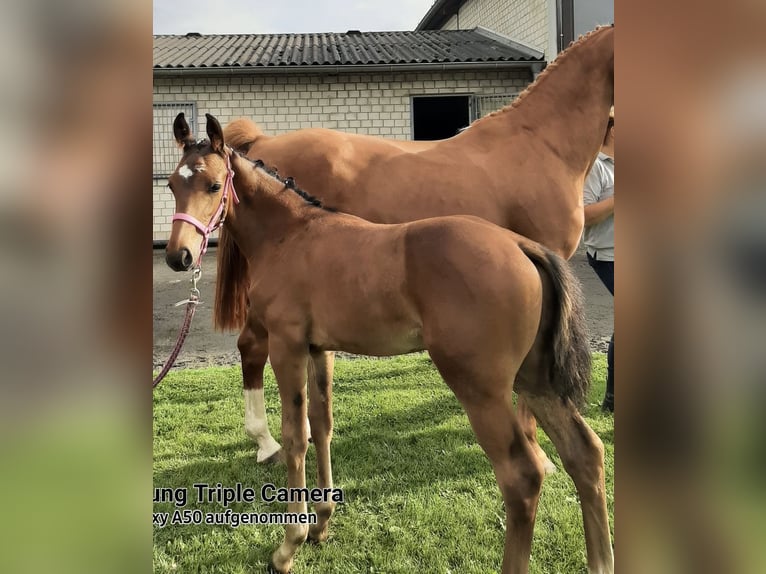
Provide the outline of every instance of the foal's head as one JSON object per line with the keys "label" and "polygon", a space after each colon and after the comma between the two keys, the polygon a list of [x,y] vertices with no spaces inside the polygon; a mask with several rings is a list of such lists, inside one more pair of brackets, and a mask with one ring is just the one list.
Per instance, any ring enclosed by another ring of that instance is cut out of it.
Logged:
{"label": "foal's head", "polygon": [[170,237],[166,249],[166,262],[175,271],[189,270],[199,259],[206,248],[208,235],[221,224],[231,203],[236,197],[229,175],[228,158],[224,145],[223,132],[219,123],[212,115],[206,114],[208,140],[196,141],[192,135],[184,114],[180,113],[175,119],[173,127],[176,141],[183,150],[183,155],[168,184],[175,198],[175,213]]}

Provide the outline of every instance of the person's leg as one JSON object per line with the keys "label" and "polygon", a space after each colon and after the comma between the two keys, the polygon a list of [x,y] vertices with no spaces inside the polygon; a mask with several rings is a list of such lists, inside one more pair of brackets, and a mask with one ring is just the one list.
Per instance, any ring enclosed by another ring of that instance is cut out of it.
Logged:
{"label": "person's leg", "polygon": [[599,278],[608,290],[613,297],[614,295],[614,261],[605,261],[597,260],[588,253],[587,254],[588,263],[594,270]]}
{"label": "person's leg", "polygon": [[[614,332],[610,340],[607,355],[607,376],[605,397],[602,406],[602,410],[614,412]],[[602,282],[612,295],[614,295],[614,261],[600,261],[587,254],[588,262]]]}
{"label": "person's leg", "polygon": [[613,333],[608,347],[607,358],[607,375],[605,396],[602,405],[602,409],[606,411],[613,412],[614,410],[614,333]]}

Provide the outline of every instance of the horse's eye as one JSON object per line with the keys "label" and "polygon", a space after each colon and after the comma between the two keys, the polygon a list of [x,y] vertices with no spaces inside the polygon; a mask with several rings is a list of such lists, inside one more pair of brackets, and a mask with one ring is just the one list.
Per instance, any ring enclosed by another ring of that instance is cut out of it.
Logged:
{"label": "horse's eye", "polygon": [[210,192],[213,193],[220,191],[221,187],[222,186],[218,183],[215,183],[211,185],[209,189]]}

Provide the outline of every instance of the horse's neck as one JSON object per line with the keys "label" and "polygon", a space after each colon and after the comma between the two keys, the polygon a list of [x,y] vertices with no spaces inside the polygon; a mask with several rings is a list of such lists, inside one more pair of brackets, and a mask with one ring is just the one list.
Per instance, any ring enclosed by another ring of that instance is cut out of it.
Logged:
{"label": "horse's neck", "polygon": [[[613,48],[609,54],[610,44],[603,39],[594,38],[593,42],[573,47],[570,53],[562,55],[560,61],[541,75],[536,83],[513,105],[476,125],[476,133],[483,131],[496,139],[521,138],[529,137],[544,144],[551,154],[562,161],[573,175],[578,177],[587,174],[604,138],[610,107],[613,101]],[[507,149],[507,146],[495,146],[495,149]]]}
{"label": "horse's neck", "polygon": [[284,189],[274,180],[266,179],[256,185],[252,180],[243,181],[235,176],[235,187],[241,191],[242,200],[238,205],[234,206],[231,215],[233,231],[236,236],[240,236],[241,240],[253,239],[259,241],[267,241],[283,237],[293,228],[305,224],[307,217],[304,200],[292,191]]}

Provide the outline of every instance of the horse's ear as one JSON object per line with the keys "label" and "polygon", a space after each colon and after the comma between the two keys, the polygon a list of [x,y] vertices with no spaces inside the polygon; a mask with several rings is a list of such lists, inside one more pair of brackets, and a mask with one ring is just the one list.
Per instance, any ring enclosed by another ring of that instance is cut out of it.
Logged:
{"label": "horse's ear", "polygon": [[183,111],[176,116],[173,124],[174,136],[179,146],[183,146],[187,144],[190,139],[192,139],[189,126],[186,120]]}
{"label": "horse's ear", "polygon": [[223,153],[224,143],[223,131],[220,124],[216,118],[210,114],[206,112],[207,124],[207,132],[213,151],[220,153]]}

